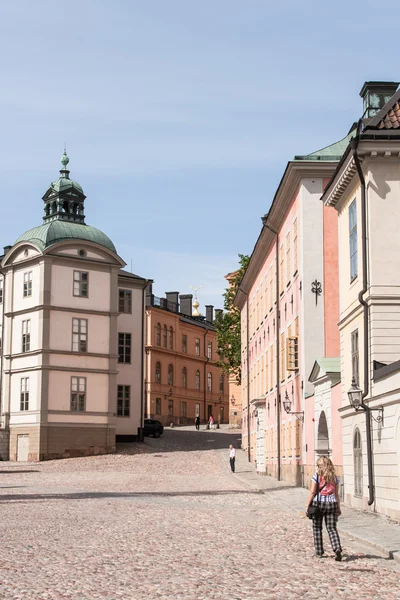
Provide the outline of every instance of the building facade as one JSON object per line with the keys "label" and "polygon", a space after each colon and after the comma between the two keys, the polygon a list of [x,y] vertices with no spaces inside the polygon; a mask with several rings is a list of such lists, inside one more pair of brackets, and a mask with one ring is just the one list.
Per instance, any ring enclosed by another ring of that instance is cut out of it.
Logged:
{"label": "building facade", "polygon": [[[367,82],[361,91],[364,103],[363,117],[359,122],[356,137],[347,149],[323,196],[324,205],[336,208],[338,215],[340,296],[341,414],[343,429],[344,494],[346,503],[357,508],[377,511],[396,519],[400,519],[400,395],[400,291],[399,274],[400,238],[398,231],[400,175],[400,146],[398,135],[400,124],[400,91],[396,92],[398,82]],[[363,404],[356,412],[350,403],[348,392],[353,382],[359,388]]]}
{"label": "building facade", "polygon": [[[229,398],[229,427],[233,429],[242,429],[242,393],[241,384],[237,380],[236,376],[232,374],[228,377],[228,382],[229,388],[228,392]],[[234,271],[226,275],[225,278],[228,282],[229,286],[233,285],[238,275],[238,271]]]}
{"label": "building facade", "polygon": [[347,145],[346,138],[340,142],[307,156],[296,157],[288,164],[268,214],[263,217],[263,225],[235,301],[242,313],[242,366],[243,446],[247,451],[249,460],[255,463],[259,473],[307,485],[315,464],[314,440],[309,437],[315,424],[314,386],[308,379],[317,357],[339,357],[339,339],[336,327],[338,317],[337,282],[337,218],[333,211],[320,202],[321,195]]}
{"label": "building facade", "polygon": [[217,423],[226,423],[228,419],[229,402],[228,385],[222,370],[217,364],[219,358],[212,306],[206,306],[206,317],[198,315],[198,302],[192,303],[192,295],[181,295],[177,292],[168,292],[165,298],[156,298],[150,285],[147,292],[146,310],[147,330],[146,347],[146,416],[157,419],[166,425],[175,424],[193,424],[197,415],[203,423],[207,422],[211,413]]}
{"label": "building facade", "polygon": [[113,452],[118,434],[135,439],[140,438],[143,424],[143,345],[140,340],[144,337],[144,290],[149,281],[121,270],[125,263],[118,255],[113,243],[105,234],[85,223],[84,206],[85,195],[80,185],[69,177],[68,158],[64,152],[59,179],[50,185],[44,196],[44,223],[22,234],[12,247],[7,247],[1,264],[0,303],[2,310],[1,407],[0,450],[2,459],[21,460],[37,460]]}

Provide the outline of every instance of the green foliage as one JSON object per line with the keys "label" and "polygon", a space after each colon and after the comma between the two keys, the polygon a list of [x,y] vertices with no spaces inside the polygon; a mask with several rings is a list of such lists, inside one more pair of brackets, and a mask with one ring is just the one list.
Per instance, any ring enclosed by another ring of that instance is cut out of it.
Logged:
{"label": "green foliage", "polygon": [[241,314],[239,308],[234,305],[234,301],[239,287],[248,265],[250,257],[246,255],[239,254],[239,268],[229,286],[225,291],[224,296],[224,306],[225,312],[219,315],[215,321],[218,349],[221,359],[218,364],[229,377],[234,377],[239,385],[241,382]]}

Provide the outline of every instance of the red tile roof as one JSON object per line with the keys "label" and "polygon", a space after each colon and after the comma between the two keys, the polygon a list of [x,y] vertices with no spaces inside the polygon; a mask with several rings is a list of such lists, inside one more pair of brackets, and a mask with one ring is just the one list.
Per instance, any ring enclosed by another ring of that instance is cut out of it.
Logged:
{"label": "red tile roof", "polygon": [[396,129],[400,127],[400,104],[397,100],[394,105],[384,117],[380,122],[377,127],[379,129]]}

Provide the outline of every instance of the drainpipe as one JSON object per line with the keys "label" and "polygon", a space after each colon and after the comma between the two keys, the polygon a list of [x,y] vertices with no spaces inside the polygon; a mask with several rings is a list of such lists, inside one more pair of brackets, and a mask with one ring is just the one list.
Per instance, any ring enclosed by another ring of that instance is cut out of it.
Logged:
{"label": "drainpipe", "polygon": [[369,406],[364,403],[365,398],[369,395],[369,315],[368,304],[364,299],[364,295],[368,289],[367,272],[367,225],[366,188],[365,181],[357,151],[359,140],[361,125],[361,118],[358,124],[356,138],[351,141],[353,156],[361,186],[361,217],[362,239],[362,288],[358,295],[358,299],[363,308],[364,350],[363,348],[364,379],[362,401],[361,405],[366,414],[367,459],[369,500],[367,505],[371,506],[374,502],[373,458],[372,453],[372,443],[371,416]]}
{"label": "drainpipe", "polygon": [[206,375],[207,365],[209,361],[208,355],[206,351],[206,337],[208,333],[208,329],[207,328],[204,334],[204,357],[206,358],[206,362],[204,364],[204,421],[207,422],[206,415],[207,390],[207,379]]}
{"label": "drainpipe", "polygon": [[281,481],[281,437],[280,433],[281,425],[281,416],[280,387],[280,341],[279,337],[280,327],[279,291],[279,241],[278,232],[271,227],[266,221],[266,217],[262,217],[263,226],[270,230],[275,235],[276,241],[276,379],[277,409],[277,480]]}
{"label": "drainpipe", "polygon": [[1,323],[1,336],[0,340],[1,344],[0,363],[0,428],[1,426],[1,420],[2,422],[1,416],[3,412],[3,396],[2,392],[4,381],[3,366],[4,344],[4,315],[6,287],[6,277],[5,271],[1,271],[0,275],[3,279],[3,302],[1,306],[2,310]]}

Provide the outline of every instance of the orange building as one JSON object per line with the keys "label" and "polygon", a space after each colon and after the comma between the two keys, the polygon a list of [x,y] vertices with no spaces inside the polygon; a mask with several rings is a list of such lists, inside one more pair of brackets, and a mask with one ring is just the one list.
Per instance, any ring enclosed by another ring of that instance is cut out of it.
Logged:
{"label": "orange building", "polygon": [[[229,428],[237,428],[241,429],[242,425],[242,395],[241,384],[238,384],[235,376],[231,375],[229,378]],[[237,270],[226,275],[225,278],[228,282],[230,286],[232,286],[239,271]]]}
{"label": "orange building", "polygon": [[152,285],[147,288],[146,305],[147,338],[145,345],[146,356],[145,411],[147,417],[155,418],[165,424],[193,424],[198,414],[202,423],[206,422],[212,413],[216,423],[224,423],[228,421],[229,400],[228,385],[221,369],[215,364],[219,359],[212,305],[206,306],[206,315],[202,316],[197,312],[198,302],[194,302],[191,294],[181,295],[177,292],[166,293],[166,298],[156,298],[152,292]]}

